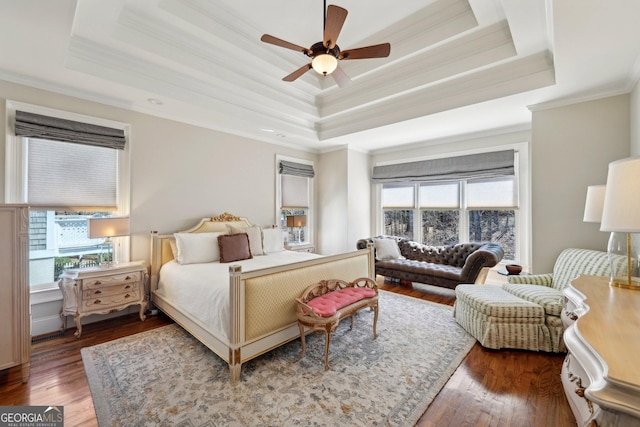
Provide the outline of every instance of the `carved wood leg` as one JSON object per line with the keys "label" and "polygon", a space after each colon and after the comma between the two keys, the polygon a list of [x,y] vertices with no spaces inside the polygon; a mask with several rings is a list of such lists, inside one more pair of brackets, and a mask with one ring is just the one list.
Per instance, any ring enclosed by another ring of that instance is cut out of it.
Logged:
{"label": "carved wood leg", "polygon": [[355,314],[354,312],[351,316],[351,318],[350,329],[352,330],[354,326],[354,322]]}
{"label": "carved wood leg", "polygon": [[374,311],[373,329],[374,339],[378,338],[377,337],[377,332],[376,327],[377,329],[378,310],[378,306],[377,301],[376,303],[372,308]]}
{"label": "carved wood leg", "polygon": [[298,324],[300,332],[301,342],[301,352],[300,356],[301,358],[304,356],[306,344],[305,341],[304,327],[303,324],[299,322]]}
{"label": "carved wood leg", "polygon": [[331,331],[331,327],[332,326],[329,325],[325,326],[325,370],[329,370],[329,364],[328,360],[330,344]]}
{"label": "carved wood leg", "polygon": [[81,319],[77,312],[74,316],[74,320],[77,329],[74,334],[78,339],[81,335],[82,331],[82,328]]}
{"label": "carved wood leg", "polygon": [[143,304],[140,304],[140,309],[139,314],[141,321],[144,321],[146,318],[145,312],[145,308],[146,304],[145,303],[141,303]]}

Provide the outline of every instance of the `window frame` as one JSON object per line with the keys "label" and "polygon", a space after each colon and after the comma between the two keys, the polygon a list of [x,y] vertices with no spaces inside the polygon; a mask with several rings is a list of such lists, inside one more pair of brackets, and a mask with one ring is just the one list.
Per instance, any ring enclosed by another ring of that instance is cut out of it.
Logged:
{"label": "window frame", "polygon": [[[15,135],[14,128],[16,110],[24,111],[64,119],[76,121],[119,129],[124,131],[127,142],[123,150],[117,150],[117,190],[116,200],[117,208],[113,215],[118,216],[129,216],[130,211],[131,179],[131,147],[130,128],[129,124],[101,118],[16,101],[6,100],[5,144],[5,203],[26,203],[27,175],[27,146],[28,138],[21,137]],[[118,260],[125,262],[130,260],[130,236],[114,238],[113,251]],[[35,285],[30,289],[45,290],[51,288],[57,288],[57,284],[55,282]]]}
{"label": "window frame", "polygon": [[[515,165],[519,204],[519,208],[497,208],[489,207],[485,209],[496,210],[515,210],[515,233],[516,237],[515,260],[505,259],[501,262],[517,262],[524,265],[530,265],[531,243],[530,185],[529,158],[529,142],[518,142],[488,148],[480,150],[471,150],[462,152],[448,153],[447,155],[431,156],[407,159],[406,162],[458,156],[462,155],[493,151],[498,151],[511,148],[517,152]],[[469,210],[475,210],[479,208],[468,208],[466,202],[466,181],[460,188],[461,205],[459,209],[460,214],[459,231],[459,238],[461,242],[469,240],[468,223]],[[376,201],[374,216],[376,236],[384,233],[384,210],[393,208],[382,208],[382,192],[383,184],[374,184]],[[421,230],[421,210],[428,209],[420,206],[419,196],[420,188],[420,182],[415,182],[415,207],[406,209],[414,209],[413,221],[414,237],[418,242],[422,242],[422,233],[415,230]],[[378,163],[374,166],[386,164],[405,162],[399,160]]]}
{"label": "window frame", "polygon": [[[279,171],[280,160],[288,161],[312,166],[315,170],[315,166],[313,161],[281,155],[277,154],[275,158],[275,184],[276,188],[275,201],[275,213],[276,223],[283,231],[287,231],[287,227],[283,225],[281,220],[282,214],[282,175]],[[300,243],[296,243],[297,246],[314,245],[314,223],[315,219],[314,198],[314,178],[308,177],[308,193],[309,206],[306,210],[307,219],[306,220],[306,226],[305,241]],[[287,246],[292,242],[286,242]],[[304,210],[302,209],[294,209],[297,210]]]}

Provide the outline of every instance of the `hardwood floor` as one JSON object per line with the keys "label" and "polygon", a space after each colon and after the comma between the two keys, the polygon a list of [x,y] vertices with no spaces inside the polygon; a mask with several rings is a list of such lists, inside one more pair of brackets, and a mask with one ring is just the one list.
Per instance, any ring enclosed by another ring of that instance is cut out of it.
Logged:
{"label": "hardwood floor", "polygon": [[[560,371],[564,356],[521,351],[489,351],[476,344],[419,421],[416,426],[575,426],[575,421],[563,392],[560,380]],[[26,384],[20,383],[20,371],[16,368],[0,371],[0,405],[64,405],[65,426],[97,426],[93,404],[80,353],[81,348],[149,330],[171,323],[164,315],[152,316],[142,323],[134,313],[123,317],[86,325],[79,340],[73,336],[74,329],[70,329],[62,336],[33,344],[30,381]],[[379,279],[379,284],[382,289],[452,306],[456,296],[453,291],[417,284],[412,288],[386,283]]]}

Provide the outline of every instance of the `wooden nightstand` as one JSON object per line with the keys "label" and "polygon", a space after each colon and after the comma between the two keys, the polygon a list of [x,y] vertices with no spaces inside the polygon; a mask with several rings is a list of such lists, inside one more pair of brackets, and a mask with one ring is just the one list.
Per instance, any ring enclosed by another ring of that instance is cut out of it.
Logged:
{"label": "wooden nightstand", "polygon": [[146,297],[145,286],[148,276],[147,266],[142,261],[117,264],[116,266],[102,268],[96,267],[66,270],[60,277],[59,286],[63,293],[63,308],[60,316],[73,315],[77,329],[75,336],[80,337],[82,330],[81,317],[93,314],[105,314],[122,310],[132,305],[140,305],[140,317],[141,321],[145,320]]}

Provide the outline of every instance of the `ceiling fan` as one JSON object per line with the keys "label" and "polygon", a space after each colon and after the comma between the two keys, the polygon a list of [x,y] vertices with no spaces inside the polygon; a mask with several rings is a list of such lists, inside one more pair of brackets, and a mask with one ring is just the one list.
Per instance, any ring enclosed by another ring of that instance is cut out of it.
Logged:
{"label": "ceiling fan", "polygon": [[326,6],[326,0],[323,4],[326,11],[324,15],[324,33],[323,40],[314,44],[309,48],[302,47],[267,34],[261,36],[261,41],[278,46],[301,52],[313,60],[282,79],[291,83],[312,68],[320,74],[325,76],[331,74],[340,88],[346,86],[352,81],[338,65],[338,60],[346,60],[389,57],[390,51],[390,44],[386,43],[342,51],[336,43],[348,13],[346,9],[333,5]]}

